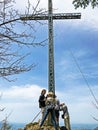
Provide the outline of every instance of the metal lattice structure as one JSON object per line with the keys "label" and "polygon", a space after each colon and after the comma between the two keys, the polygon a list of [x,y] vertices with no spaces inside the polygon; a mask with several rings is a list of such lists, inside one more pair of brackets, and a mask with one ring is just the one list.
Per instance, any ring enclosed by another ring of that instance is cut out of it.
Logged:
{"label": "metal lattice structure", "polygon": [[39,14],[35,15],[21,16],[21,18],[19,19],[24,20],[48,20],[48,27],[49,41],[48,40],[49,44],[48,43],[49,47],[48,49],[49,49],[48,53],[49,57],[49,61],[48,66],[49,64],[48,69],[48,91],[54,92],[55,94],[55,81],[54,66],[54,49],[53,34],[53,20],[69,19],[80,19],[81,17],[81,13],[61,13],[53,14],[52,5],[52,0],[48,0],[48,14]]}
{"label": "metal lattice structure", "polygon": [[[56,14],[56,13],[52,15],[53,20],[56,20],[65,19],[63,20],[68,19],[80,19],[81,17],[81,13],[60,13]],[[34,14],[36,15],[32,15],[24,16],[24,14],[21,18],[21,20],[48,20],[48,14]]]}

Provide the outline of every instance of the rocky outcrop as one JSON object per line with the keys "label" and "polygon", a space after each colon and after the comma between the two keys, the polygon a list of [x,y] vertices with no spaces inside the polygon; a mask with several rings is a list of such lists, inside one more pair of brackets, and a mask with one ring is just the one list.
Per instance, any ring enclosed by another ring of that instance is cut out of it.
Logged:
{"label": "rocky outcrop", "polygon": [[[25,126],[24,129],[17,129],[20,130],[54,130],[56,129],[52,126],[47,125],[46,121],[44,124],[40,129],[39,125],[39,122],[33,122],[35,123],[30,123]],[[59,127],[58,130],[68,130],[63,126],[61,127]]]}

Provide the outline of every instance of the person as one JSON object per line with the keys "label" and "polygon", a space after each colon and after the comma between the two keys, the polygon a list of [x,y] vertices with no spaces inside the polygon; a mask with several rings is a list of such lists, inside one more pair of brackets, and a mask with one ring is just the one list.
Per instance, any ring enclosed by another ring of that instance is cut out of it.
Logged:
{"label": "person", "polygon": [[59,99],[56,99],[55,112],[56,120],[58,127],[59,125],[59,118],[60,112],[59,114],[60,108],[60,103]]}
{"label": "person", "polygon": [[41,91],[41,95],[39,97],[39,108],[41,108],[42,115],[42,119],[44,114],[45,109],[45,105],[46,107],[45,102],[46,98],[45,96],[46,92],[46,89],[44,89]]}
{"label": "person", "polygon": [[71,130],[70,123],[70,121],[68,109],[66,105],[64,104],[66,103],[62,103],[61,105],[60,103],[60,110],[63,111],[62,118],[64,119],[64,123],[67,130]]}
{"label": "person", "polygon": [[48,92],[46,99],[46,103],[45,101],[46,105],[44,115],[40,123],[40,128],[42,126],[48,115],[50,112],[51,116],[52,122],[55,128],[55,130],[58,130],[58,128],[55,117],[55,105],[56,101],[55,103],[55,97],[53,92]]}

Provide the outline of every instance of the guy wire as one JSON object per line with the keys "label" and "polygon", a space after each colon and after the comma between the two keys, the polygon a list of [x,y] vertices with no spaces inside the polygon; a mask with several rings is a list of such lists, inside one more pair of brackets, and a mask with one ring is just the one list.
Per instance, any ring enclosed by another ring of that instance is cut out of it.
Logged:
{"label": "guy wire", "polygon": [[73,58],[75,63],[81,74],[86,84],[89,89],[91,94],[96,102],[97,104],[98,102],[98,101],[95,96],[88,82],[88,81],[85,76],[79,65],[79,64],[76,59],[76,58],[71,50],[70,51],[70,52]]}

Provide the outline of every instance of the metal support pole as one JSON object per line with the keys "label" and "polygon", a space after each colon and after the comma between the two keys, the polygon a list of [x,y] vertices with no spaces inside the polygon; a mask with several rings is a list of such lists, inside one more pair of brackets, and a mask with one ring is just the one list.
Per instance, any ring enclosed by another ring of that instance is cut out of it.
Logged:
{"label": "metal support pole", "polygon": [[54,52],[53,37],[53,19],[52,4],[52,0],[48,0],[48,26],[49,40],[49,45],[48,43],[49,47],[48,50],[49,56],[48,67],[49,65],[48,70],[48,91],[51,91],[55,93],[55,83],[54,68]]}

